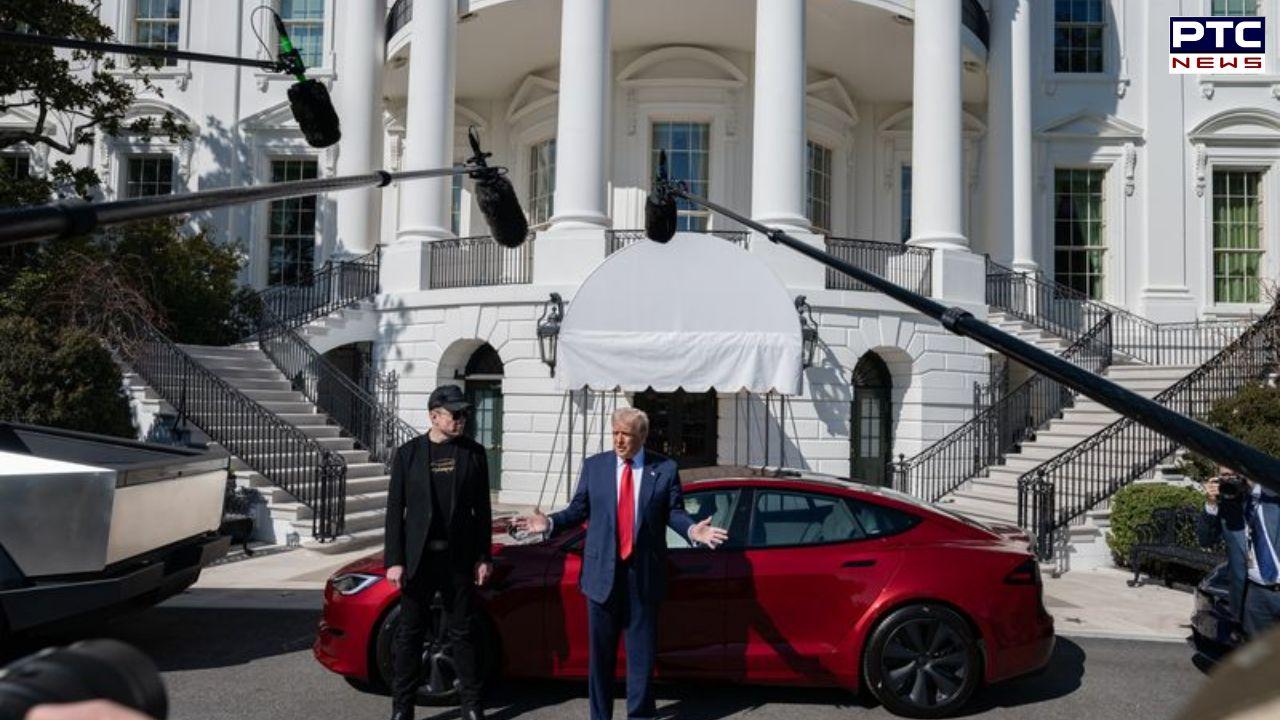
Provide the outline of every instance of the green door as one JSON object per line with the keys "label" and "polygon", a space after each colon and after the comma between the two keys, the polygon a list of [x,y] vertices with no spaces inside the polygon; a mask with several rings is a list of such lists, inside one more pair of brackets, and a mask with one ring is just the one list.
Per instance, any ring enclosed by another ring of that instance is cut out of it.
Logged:
{"label": "green door", "polygon": [[851,434],[851,478],[871,484],[888,485],[888,464],[891,460],[893,444],[891,402],[892,381],[887,366],[875,353],[868,353],[858,362],[853,374],[853,398]]}
{"label": "green door", "polygon": [[502,448],[502,424],[503,410],[501,380],[468,380],[466,382],[466,395],[473,408],[472,420],[468,424],[468,435],[485,447],[488,463],[490,488],[495,491],[500,489]]}

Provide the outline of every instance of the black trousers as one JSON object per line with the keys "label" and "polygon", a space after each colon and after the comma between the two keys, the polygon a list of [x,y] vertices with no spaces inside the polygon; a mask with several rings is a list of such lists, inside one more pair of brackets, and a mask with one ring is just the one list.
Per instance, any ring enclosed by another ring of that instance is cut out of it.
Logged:
{"label": "black trousers", "polygon": [[422,680],[422,654],[428,632],[432,631],[432,601],[437,590],[441,594],[446,639],[451,647],[451,653],[460,683],[460,696],[463,707],[479,707],[481,686],[476,639],[473,627],[478,611],[474,591],[474,579],[470,570],[454,567],[447,553],[427,552],[422,559],[417,572],[402,588],[400,621],[393,648],[393,661],[395,676],[392,689],[395,708],[413,707],[417,688]]}

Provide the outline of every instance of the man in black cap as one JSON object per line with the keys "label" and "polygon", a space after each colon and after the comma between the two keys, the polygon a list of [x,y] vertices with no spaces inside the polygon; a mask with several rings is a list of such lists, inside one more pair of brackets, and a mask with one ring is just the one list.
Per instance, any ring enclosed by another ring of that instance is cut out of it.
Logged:
{"label": "man in black cap", "polygon": [[428,432],[399,447],[393,460],[386,517],[385,554],[387,580],[401,591],[401,617],[394,645],[393,720],[413,720],[415,694],[422,678],[421,657],[430,623],[430,607],[435,592],[442,593],[445,627],[459,678],[463,720],[483,719],[480,697],[481,682],[474,627],[478,610],[473,586],[484,586],[491,572],[491,509],[485,448],[462,434],[470,406],[457,386],[444,385],[433,390],[428,402],[431,426]]}

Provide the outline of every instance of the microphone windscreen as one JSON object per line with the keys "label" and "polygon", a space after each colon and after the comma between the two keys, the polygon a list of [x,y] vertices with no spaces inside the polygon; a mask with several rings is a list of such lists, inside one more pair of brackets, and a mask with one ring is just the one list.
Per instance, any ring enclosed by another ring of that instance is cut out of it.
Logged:
{"label": "microphone windscreen", "polygon": [[677,208],[674,196],[667,193],[660,193],[650,192],[646,198],[645,211],[645,233],[650,239],[661,243],[665,243],[672,239],[676,231],[677,223]]}
{"label": "microphone windscreen", "polygon": [[328,91],[323,84],[313,79],[308,79],[293,84],[288,91],[288,96],[292,113],[308,143],[314,147],[328,147],[338,142],[341,136],[338,118]]}
{"label": "microphone windscreen", "polygon": [[482,173],[475,181],[475,187],[477,203],[495,241],[504,247],[513,248],[519,246],[526,240],[528,233],[528,224],[511,182],[502,174],[491,171]]}

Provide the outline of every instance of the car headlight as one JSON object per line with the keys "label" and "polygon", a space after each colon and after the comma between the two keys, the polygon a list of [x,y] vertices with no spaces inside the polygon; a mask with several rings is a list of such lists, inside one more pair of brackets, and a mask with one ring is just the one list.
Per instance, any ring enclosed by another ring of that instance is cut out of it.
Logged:
{"label": "car headlight", "polygon": [[382,576],[359,573],[349,573],[334,577],[331,581],[333,588],[342,595],[355,595],[365,590],[380,580]]}

